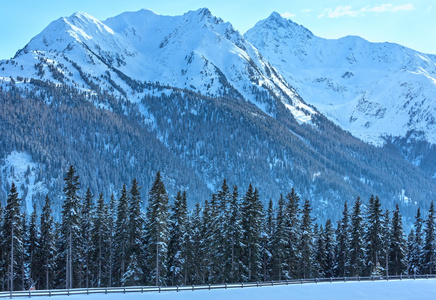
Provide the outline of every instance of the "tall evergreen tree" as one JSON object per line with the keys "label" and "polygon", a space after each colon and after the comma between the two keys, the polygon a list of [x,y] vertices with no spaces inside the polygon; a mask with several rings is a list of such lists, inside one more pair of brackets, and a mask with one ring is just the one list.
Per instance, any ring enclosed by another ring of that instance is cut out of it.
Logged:
{"label": "tall evergreen tree", "polygon": [[312,209],[311,208],[309,200],[306,199],[302,211],[302,218],[300,228],[300,240],[299,244],[300,256],[300,278],[310,278],[313,273],[312,265],[313,267],[313,253],[314,249],[313,240],[313,221],[310,214]]}
{"label": "tall evergreen tree", "polygon": [[115,282],[122,285],[122,279],[127,269],[129,236],[128,233],[128,200],[127,189],[124,183],[121,191],[121,195],[118,201],[117,212],[116,225],[115,223],[114,242],[115,251],[114,253],[115,259],[114,266],[115,278]]}
{"label": "tall evergreen tree", "polygon": [[90,286],[91,275],[92,251],[93,245],[92,243],[93,217],[95,213],[94,208],[94,196],[91,192],[89,187],[86,192],[81,206],[80,221],[80,245],[79,249],[80,257],[81,272],[79,276],[79,280],[80,284],[79,286],[83,286],[87,288]]}
{"label": "tall evergreen tree", "polygon": [[421,274],[423,267],[423,247],[424,243],[423,236],[423,220],[421,217],[420,208],[418,208],[413,228],[414,228],[413,233],[413,238],[411,242],[410,254],[409,261],[409,274]]}
{"label": "tall evergreen tree", "polygon": [[189,220],[189,233],[191,248],[190,246],[191,251],[188,253],[190,257],[189,262],[189,284],[199,284],[204,283],[202,276],[203,272],[202,269],[204,261],[203,256],[204,256],[203,249],[203,245],[204,237],[202,234],[202,227],[203,223],[201,215],[202,211],[200,204],[197,202],[195,205],[194,210],[191,212]]}
{"label": "tall evergreen tree", "polygon": [[381,205],[380,201],[378,197],[371,196],[368,207],[366,219],[367,229],[365,236],[366,252],[366,262],[367,266],[366,271],[366,275],[380,275],[381,269],[381,254],[383,241],[382,230],[382,214]]}
{"label": "tall evergreen tree", "polygon": [[353,210],[351,214],[351,219],[350,242],[350,276],[362,276],[365,264],[365,258],[364,253],[365,249],[364,242],[364,227],[362,214],[361,207],[362,203],[358,197],[353,207]]}
{"label": "tall evergreen tree", "polygon": [[272,199],[270,199],[266,210],[264,214],[265,218],[264,218],[262,238],[261,246],[262,250],[262,280],[265,281],[271,280],[272,272],[272,241],[274,233],[275,222],[273,204]]}
{"label": "tall evergreen tree", "polygon": [[323,272],[325,277],[334,277],[335,275],[335,269],[336,265],[335,258],[335,247],[336,249],[334,231],[332,223],[330,219],[329,218],[326,222],[323,235],[325,248],[325,262],[322,264],[324,268]]}
{"label": "tall evergreen tree", "polygon": [[350,247],[351,249],[350,240],[350,223],[349,219],[348,206],[347,202],[344,203],[344,208],[341,219],[338,224],[337,235],[337,251],[336,256],[337,268],[337,272],[338,276],[344,277],[349,276],[350,268]]}
{"label": "tall evergreen tree", "polygon": [[73,288],[73,284],[77,281],[78,266],[79,254],[78,256],[80,231],[80,198],[77,193],[79,189],[79,177],[76,173],[75,167],[71,165],[64,179],[65,184],[64,191],[66,197],[62,207],[61,218],[59,258],[60,258],[59,265],[65,276],[64,280],[61,279],[61,283],[68,289]]}
{"label": "tall evergreen tree", "polygon": [[299,208],[299,204],[300,198],[293,187],[286,197],[287,202],[284,217],[284,232],[286,243],[286,254],[287,278],[296,278],[300,276],[299,267],[299,260],[301,256],[301,248],[299,248],[299,241],[301,241],[301,232],[299,215],[300,211]]}
{"label": "tall evergreen tree", "polygon": [[242,258],[243,248],[242,240],[243,236],[242,217],[240,209],[238,187],[234,186],[231,196],[227,215],[228,222],[224,233],[225,237],[224,240],[227,244],[225,257],[226,259],[225,264],[227,271],[225,279],[226,282],[233,282],[240,281],[241,277],[240,262]]}
{"label": "tall evergreen tree", "polygon": [[151,268],[149,281],[155,283],[156,286],[165,284],[165,276],[167,272],[167,265],[166,265],[168,245],[168,196],[163,182],[161,178],[160,172],[158,172],[149,194],[149,198],[147,210],[146,235],[148,250],[147,265]]}
{"label": "tall evergreen tree", "polygon": [[259,279],[259,274],[261,269],[260,260],[261,251],[260,246],[261,236],[262,230],[263,208],[259,198],[258,190],[252,188],[254,187],[250,184],[242,203],[241,213],[242,215],[242,225],[244,232],[243,240],[244,248],[244,254],[242,257],[244,267],[246,271],[242,278],[247,281],[254,281]]}
{"label": "tall evergreen tree", "polygon": [[317,278],[321,278],[326,277],[324,270],[328,268],[325,266],[326,258],[326,251],[324,234],[324,230],[322,224],[319,228],[317,223],[316,225],[315,223],[314,230],[314,263],[313,267],[314,271],[314,277]]}
{"label": "tall evergreen tree", "polygon": [[108,229],[108,235],[109,233],[108,242],[108,259],[107,263],[108,267],[108,279],[107,277],[109,287],[113,286],[115,275],[115,257],[116,253],[115,249],[116,243],[115,235],[116,237],[117,216],[118,210],[117,212],[118,205],[117,200],[113,194],[111,194],[108,209],[108,223],[107,221]]}
{"label": "tall evergreen tree", "polygon": [[18,274],[20,273],[20,257],[24,250],[23,247],[23,236],[22,215],[20,211],[21,208],[17,190],[15,185],[13,182],[7,198],[7,203],[5,208],[2,232],[3,239],[2,242],[2,247],[4,255],[4,267],[7,273],[7,279],[6,290],[12,290],[19,289],[21,285],[21,279]]}
{"label": "tall evergreen tree", "polygon": [[434,274],[436,270],[436,251],[435,228],[435,215],[434,204],[432,201],[429,211],[425,225],[424,234],[425,232],[425,237],[423,251],[424,256],[423,265],[423,269],[425,273],[430,274]]}
{"label": "tall evergreen tree", "polygon": [[397,204],[393,215],[392,222],[391,244],[390,249],[390,264],[391,262],[390,271],[391,273],[397,275],[402,274],[406,271],[407,267],[406,258],[406,242],[402,226],[402,218],[399,209],[399,205]]}
{"label": "tall evergreen tree", "polygon": [[384,214],[383,213],[384,218],[382,222],[381,231],[382,243],[380,247],[380,269],[383,273],[383,274],[387,276],[390,275],[390,256],[391,248],[392,228],[391,223],[390,214],[389,210],[386,210]]}
{"label": "tall evergreen tree", "polygon": [[28,251],[29,259],[28,263],[30,268],[30,283],[32,286],[36,284],[41,267],[41,266],[37,257],[40,251],[39,246],[40,248],[40,239],[41,241],[40,232],[40,228],[38,225],[36,204],[35,202],[32,213],[30,217],[29,230],[29,236]]}
{"label": "tall evergreen tree", "polygon": [[179,285],[186,284],[187,266],[187,227],[188,223],[186,194],[179,191],[175,199],[171,212],[169,228],[168,262],[169,282],[173,285]]}
{"label": "tall evergreen tree", "polygon": [[286,213],[286,206],[285,199],[282,194],[278,201],[278,205],[276,217],[276,224],[272,238],[271,245],[271,260],[272,278],[275,279],[280,280],[289,278],[289,275],[287,266],[288,248],[288,238],[289,232],[285,223]]}
{"label": "tall evergreen tree", "polygon": [[55,226],[52,213],[51,205],[51,201],[48,195],[45,198],[45,203],[42,209],[40,221],[40,230],[41,232],[39,245],[38,258],[39,262],[38,265],[41,266],[39,281],[39,285],[46,289],[54,288],[52,284],[54,275],[55,267],[55,257],[56,253],[55,240]]}
{"label": "tall evergreen tree", "polygon": [[92,245],[91,254],[92,262],[93,285],[99,287],[103,285],[108,285],[109,283],[107,279],[111,276],[110,271],[110,256],[111,246],[110,241],[111,237],[110,226],[110,217],[108,207],[105,203],[104,195],[101,193],[98,200],[92,224],[93,225],[91,239],[92,237]]}
{"label": "tall evergreen tree", "polygon": [[128,208],[128,225],[127,223],[128,239],[129,239],[126,252],[129,259],[127,263],[128,267],[131,264],[129,268],[129,272],[126,273],[123,278],[123,284],[132,285],[140,285],[143,281],[143,269],[142,262],[145,257],[145,253],[142,252],[143,233],[144,221],[142,211],[141,212],[142,203],[139,190],[141,190],[135,177],[132,182],[130,193]]}

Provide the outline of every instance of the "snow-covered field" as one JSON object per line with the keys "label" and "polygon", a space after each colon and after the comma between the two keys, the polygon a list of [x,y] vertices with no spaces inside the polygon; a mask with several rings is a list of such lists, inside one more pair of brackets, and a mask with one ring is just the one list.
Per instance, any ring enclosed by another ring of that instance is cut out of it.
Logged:
{"label": "snow-covered field", "polygon": [[[344,283],[340,282],[283,286],[237,289],[204,290],[194,291],[151,293],[111,294],[107,295],[103,294],[75,296],[59,296],[54,298],[56,300],[73,300],[80,297],[95,300],[112,300],[119,299],[138,300],[142,299],[153,300],[163,300],[172,299],[176,300],[195,299],[220,299],[233,300],[248,299],[253,300],[260,299],[289,300],[293,299],[304,300],[308,299],[325,300],[353,299],[354,300],[384,300],[391,299],[400,300],[409,300],[418,299],[422,300],[431,299],[436,299],[436,279],[422,280],[387,281],[365,282],[350,282]],[[54,299],[47,297],[38,297],[38,299]]]}

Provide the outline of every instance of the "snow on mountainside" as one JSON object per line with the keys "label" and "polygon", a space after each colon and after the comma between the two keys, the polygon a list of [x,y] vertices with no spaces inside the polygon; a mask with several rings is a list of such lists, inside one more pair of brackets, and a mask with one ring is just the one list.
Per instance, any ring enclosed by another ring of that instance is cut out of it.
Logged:
{"label": "snow on mountainside", "polygon": [[[181,89],[188,89],[209,96],[230,96],[250,101],[273,117],[277,110],[274,98],[283,103],[300,122],[310,122],[312,114],[317,114],[311,107],[307,106],[295,92],[259,53],[254,47],[243,38],[231,25],[213,16],[207,8],[195,11],[191,11],[181,16],[162,16],[148,10],[141,10],[137,12],[127,12],[102,22],[85,13],[76,13],[67,18],[61,18],[53,22],[42,32],[30,41],[26,47],[18,52],[14,60],[19,64],[6,66],[5,71],[0,71],[0,77],[22,75],[21,65],[25,65],[24,70],[32,70],[26,77],[38,77],[92,88],[96,85],[109,90],[114,89],[132,101],[142,98],[146,92],[136,90],[132,81],[143,82],[153,82]],[[258,97],[259,93],[266,93],[269,97]],[[90,75],[91,79],[84,79],[84,75]]]}
{"label": "snow on mountainside", "polygon": [[436,143],[436,56],[421,53],[396,44],[388,43],[372,43],[355,36],[349,36],[334,40],[317,37],[304,27],[282,17],[277,13],[272,13],[267,19],[260,21],[244,35],[298,92],[306,102],[311,104],[342,128],[365,141],[382,146],[384,136],[405,136],[408,131],[412,130],[425,132],[423,138],[432,143]]}

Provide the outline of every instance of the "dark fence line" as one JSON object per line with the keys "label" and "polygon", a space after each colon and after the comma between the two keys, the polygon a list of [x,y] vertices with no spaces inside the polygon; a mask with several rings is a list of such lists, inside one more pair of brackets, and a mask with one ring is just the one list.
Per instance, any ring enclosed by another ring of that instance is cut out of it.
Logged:
{"label": "dark fence line", "polygon": [[140,286],[118,287],[92,288],[59,289],[49,290],[8,291],[0,292],[0,298],[24,297],[53,296],[61,296],[84,295],[118,293],[124,293],[167,292],[191,291],[200,290],[225,289],[271,286],[290,285],[311,283],[334,282],[351,282],[374,281],[404,280],[427,279],[436,279],[436,274],[427,274],[425,275],[409,275],[387,276],[352,277],[340,277],[322,278],[304,279],[288,280],[274,281],[248,282],[225,284],[192,285],[190,286]]}

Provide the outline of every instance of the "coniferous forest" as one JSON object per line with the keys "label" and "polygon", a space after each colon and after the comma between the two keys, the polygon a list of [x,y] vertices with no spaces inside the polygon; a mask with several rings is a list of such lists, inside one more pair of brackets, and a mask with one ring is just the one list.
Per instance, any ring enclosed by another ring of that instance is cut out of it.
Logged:
{"label": "coniferous forest", "polygon": [[34,286],[38,289],[146,285],[181,285],[279,280],[305,278],[414,274],[432,274],[436,272],[435,212],[432,203],[426,219],[421,218],[421,211],[417,210],[414,225],[406,239],[398,204],[394,211],[382,211],[380,198],[371,196],[367,207],[358,198],[350,209],[345,202],[340,220],[335,224],[330,220],[320,225],[311,214],[312,208],[309,200],[301,201],[293,187],[289,193],[280,197],[274,207],[272,198],[264,208],[257,188],[249,184],[247,191],[240,191],[237,186],[230,187],[224,179],[220,189],[202,204],[197,203],[192,211],[187,210],[187,193],[180,191],[174,199],[169,199],[159,171],[150,190],[144,212],[139,183],[135,178],[129,186],[123,186],[119,197],[92,194],[91,189],[83,190],[74,166],[70,167],[64,179],[64,199],[60,222],[54,222],[50,199],[47,195],[40,216],[35,208],[29,217],[21,209],[17,187],[12,183],[5,208],[0,207],[0,290],[23,290]]}

